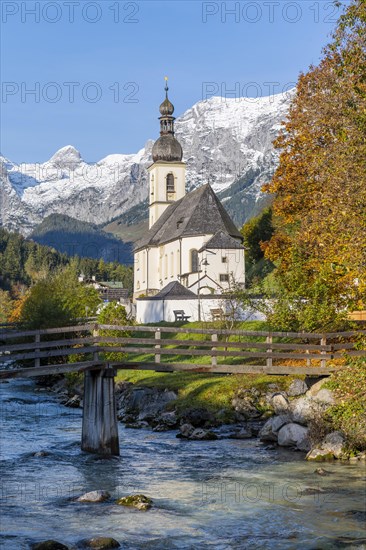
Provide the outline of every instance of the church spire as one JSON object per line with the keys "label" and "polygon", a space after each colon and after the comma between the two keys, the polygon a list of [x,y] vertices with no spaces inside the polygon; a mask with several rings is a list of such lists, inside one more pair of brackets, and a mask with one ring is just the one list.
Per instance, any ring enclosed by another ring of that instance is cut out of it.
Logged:
{"label": "church spire", "polygon": [[160,137],[153,146],[152,155],[154,162],[161,161],[173,162],[182,160],[183,153],[181,146],[174,136],[174,125],[175,117],[173,116],[174,110],[174,106],[169,99],[168,94],[169,89],[168,84],[168,77],[165,77],[165,98],[159,107],[160,115],[159,119],[160,121]]}
{"label": "church spire", "polygon": [[170,101],[168,97],[168,93],[169,89],[168,84],[168,77],[165,77],[165,95],[166,95],[165,99],[159,108],[161,116],[160,119],[160,135],[172,134],[174,137],[174,123],[175,117],[172,116],[174,112],[174,105]]}

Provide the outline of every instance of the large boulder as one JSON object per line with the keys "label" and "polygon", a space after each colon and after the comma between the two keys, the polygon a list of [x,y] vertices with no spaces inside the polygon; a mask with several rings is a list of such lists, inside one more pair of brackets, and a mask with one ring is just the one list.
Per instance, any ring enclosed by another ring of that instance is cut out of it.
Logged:
{"label": "large boulder", "polygon": [[131,495],[121,498],[117,500],[116,504],[128,507],[132,507],[137,509],[141,511],[146,511],[151,508],[152,504],[152,500],[144,495],[140,494],[136,495]]}
{"label": "large boulder", "polygon": [[77,498],[77,502],[81,502],[98,503],[103,502],[109,499],[111,495],[110,494],[109,492],[102,490],[96,490],[84,494]]}
{"label": "large boulder", "polygon": [[261,441],[277,441],[278,431],[286,424],[291,423],[291,419],[288,415],[284,415],[274,416],[269,419],[264,425],[258,434]]}
{"label": "large boulder", "polygon": [[335,402],[334,394],[331,390],[324,388],[322,388],[313,398],[314,401],[326,405],[333,405]]}
{"label": "large boulder", "polygon": [[290,447],[294,447],[300,450],[304,451],[308,451],[310,448],[310,444],[308,438],[308,428],[296,423],[285,424],[279,431],[278,434],[278,445],[283,446]]}
{"label": "large boulder", "polygon": [[289,409],[289,402],[287,398],[286,394],[278,392],[272,395],[271,404],[275,413],[275,414],[280,415],[287,412]]}
{"label": "large boulder", "polygon": [[315,417],[323,412],[324,408],[321,403],[315,401],[311,398],[306,396],[298,398],[292,401],[290,405],[290,410],[293,421],[300,424],[307,425],[309,421]]}
{"label": "large boulder", "polygon": [[308,391],[308,387],[306,383],[303,380],[299,379],[295,379],[290,385],[287,391],[288,396],[292,397],[296,397],[304,394]]}
{"label": "large boulder", "polygon": [[268,419],[260,431],[258,435],[261,441],[272,441],[277,442],[277,434],[278,433],[273,430],[273,417],[269,419]]}

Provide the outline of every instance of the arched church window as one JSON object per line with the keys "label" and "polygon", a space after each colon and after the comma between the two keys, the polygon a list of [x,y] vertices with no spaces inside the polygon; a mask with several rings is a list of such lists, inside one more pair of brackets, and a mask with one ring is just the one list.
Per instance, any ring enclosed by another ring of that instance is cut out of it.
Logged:
{"label": "arched church window", "polygon": [[190,258],[191,268],[191,272],[198,272],[199,270],[198,252],[196,249],[192,249],[190,252]]}
{"label": "arched church window", "polygon": [[174,175],[171,173],[169,173],[166,177],[166,187],[167,193],[175,193],[175,188]]}

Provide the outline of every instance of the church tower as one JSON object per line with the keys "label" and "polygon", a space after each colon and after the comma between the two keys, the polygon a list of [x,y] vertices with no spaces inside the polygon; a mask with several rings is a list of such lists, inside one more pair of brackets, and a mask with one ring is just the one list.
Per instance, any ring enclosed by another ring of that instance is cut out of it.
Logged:
{"label": "church tower", "polygon": [[180,199],[186,194],[185,185],[185,176],[186,164],[182,161],[183,153],[181,145],[174,136],[174,123],[175,117],[173,117],[174,107],[168,98],[168,90],[167,77],[165,77],[166,84],[165,87],[166,98],[160,106],[160,136],[153,146],[152,152],[153,164],[148,168],[149,176],[149,229],[152,227],[171,203]]}

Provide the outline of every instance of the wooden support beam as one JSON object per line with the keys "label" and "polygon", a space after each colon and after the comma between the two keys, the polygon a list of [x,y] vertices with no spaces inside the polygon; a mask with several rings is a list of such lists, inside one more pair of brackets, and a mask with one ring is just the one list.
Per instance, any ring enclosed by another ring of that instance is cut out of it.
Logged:
{"label": "wooden support beam", "polygon": [[82,432],[82,442],[81,447],[83,451],[108,456],[117,456],[120,454],[114,385],[114,379],[115,371],[111,366],[106,368],[92,371],[85,373],[84,390]]}
{"label": "wooden support beam", "polygon": [[[160,343],[161,338],[161,334],[160,330],[157,330],[155,333],[155,341],[160,342],[155,345],[155,349],[159,351],[161,347]],[[160,363],[161,359],[161,354],[156,351],[155,352],[155,363]]]}
{"label": "wooden support beam", "polygon": [[[213,346],[212,349],[211,367],[216,367],[217,365],[217,357],[216,355],[217,347]],[[211,338],[213,343],[219,342],[218,341],[218,335],[216,334],[212,334]]]}

